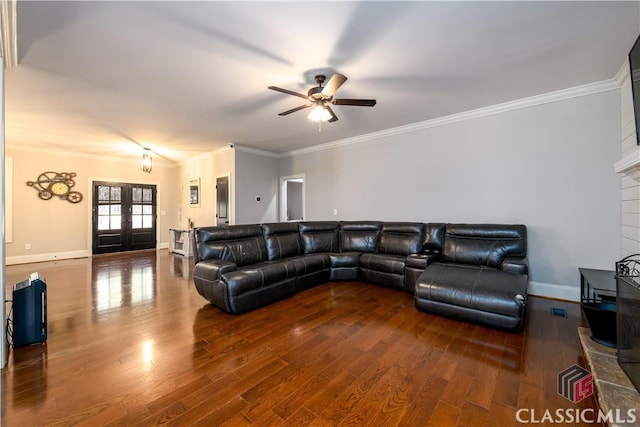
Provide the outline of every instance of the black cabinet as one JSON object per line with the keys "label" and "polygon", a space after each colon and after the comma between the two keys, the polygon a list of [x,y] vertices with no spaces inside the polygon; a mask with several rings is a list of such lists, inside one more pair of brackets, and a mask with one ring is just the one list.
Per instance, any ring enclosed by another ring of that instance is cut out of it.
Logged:
{"label": "black cabinet", "polygon": [[591,339],[601,344],[609,347],[616,348],[617,343],[616,328],[616,279],[614,271],[593,269],[579,268],[581,279],[581,305],[586,318],[592,333]]}

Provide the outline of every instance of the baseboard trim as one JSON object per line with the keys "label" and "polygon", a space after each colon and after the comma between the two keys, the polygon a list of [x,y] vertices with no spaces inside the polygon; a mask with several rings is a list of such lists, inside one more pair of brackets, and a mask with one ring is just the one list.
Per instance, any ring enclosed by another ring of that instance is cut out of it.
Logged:
{"label": "baseboard trim", "polygon": [[[92,257],[91,251],[87,250],[80,250],[76,251],[72,251],[52,253],[36,254],[32,255],[20,256],[6,257],[5,262],[6,265],[13,265],[60,260],[67,259],[83,258]],[[169,242],[164,242],[157,244],[156,250],[169,249]]]}
{"label": "baseboard trim", "polygon": [[528,294],[538,296],[562,300],[578,302],[580,299],[580,292],[579,288],[570,286],[546,283],[541,282],[529,281],[527,290]]}
{"label": "baseboard trim", "polygon": [[83,258],[91,256],[90,251],[86,250],[80,250],[76,251],[72,251],[52,253],[37,254],[31,255],[20,256],[6,257],[5,261],[6,265],[11,265],[32,263],[39,262],[52,261],[64,259]]}

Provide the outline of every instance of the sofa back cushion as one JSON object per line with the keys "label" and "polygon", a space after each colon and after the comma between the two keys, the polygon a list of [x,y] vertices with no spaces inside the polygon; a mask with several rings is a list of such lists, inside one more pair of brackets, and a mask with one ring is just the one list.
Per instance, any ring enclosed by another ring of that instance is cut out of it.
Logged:
{"label": "sofa back cushion", "polygon": [[423,247],[425,236],[425,230],[426,228],[424,223],[396,222],[391,222],[387,223],[383,223],[378,248],[378,252],[386,254],[401,255],[407,255],[421,252]]}
{"label": "sofa back cushion", "polygon": [[303,253],[307,254],[320,252],[333,253],[339,252],[339,242],[338,233],[339,223],[336,221],[326,221],[322,222],[308,222],[298,223]]}
{"label": "sofa back cushion", "polygon": [[381,222],[371,221],[342,221],[340,225],[339,237],[340,241],[340,252],[355,252],[372,253],[377,251],[377,244],[382,224]]}
{"label": "sofa back cushion", "polygon": [[297,223],[271,223],[262,225],[262,230],[266,247],[268,261],[274,260],[282,258],[300,255],[302,252]]}
{"label": "sofa back cushion", "polygon": [[525,225],[476,224],[446,224],[443,245],[443,261],[457,263],[488,266],[494,268],[500,268],[504,259],[508,257],[525,257],[527,252],[527,231]]}
{"label": "sofa back cushion", "polygon": [[427,223],[425,229],[425,238],[423,243],[422,252],[429,254],[440,254],[442,251],[443,239],[445,231],[445,223]]}
{"label": "sofa back cushion", "polygon": [[267,253],[260,225],[235,225],[226,227],[203,227],[195,229],[195,236],[197,251],[197,261],[212,259],[219,259],[233,262],[238,266],[248,265],[262,262],[267,260]]}

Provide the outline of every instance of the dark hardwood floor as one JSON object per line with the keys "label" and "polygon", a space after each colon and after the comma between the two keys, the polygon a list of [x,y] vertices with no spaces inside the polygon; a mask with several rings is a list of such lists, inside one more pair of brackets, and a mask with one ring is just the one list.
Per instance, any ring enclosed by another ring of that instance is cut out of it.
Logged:
{"label": "dark hardwood floor", "polygon": [[[2,377],[2,426],[66,425],[181,425],[265,425],[504,426],[517,424],[515,412],[522,408],[534,410],[538,419],[547,408],[596,408],[593,396],[576,405],[557,394],[556,373],[576,363],[584,366],[575,331],[583,322],[578,304],[531,297],[525,332],[516,335],[416,311],[411,295],[384,287],[352,282],[329,283],[301,293],[294,297],[241,316],[228,315],[208,304],[194,289],[188,259],[162,251],[14,266],[7,267],[7,297],[11,298],[11,286],[36,270],[46,277],[48,301],[48,343],[12,349]],[[550,307],[566,308],[569,317],[552,316]]]}

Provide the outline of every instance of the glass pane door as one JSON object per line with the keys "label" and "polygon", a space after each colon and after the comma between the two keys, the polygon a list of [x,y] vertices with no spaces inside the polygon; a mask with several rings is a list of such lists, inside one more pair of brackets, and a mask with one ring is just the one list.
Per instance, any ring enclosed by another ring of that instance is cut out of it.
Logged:
{"label": "glass pane door", "polygon": [[152,185],[121,183],[94,182],[93,217],[93,254],[155,248],[156,244],[156,186]]}

